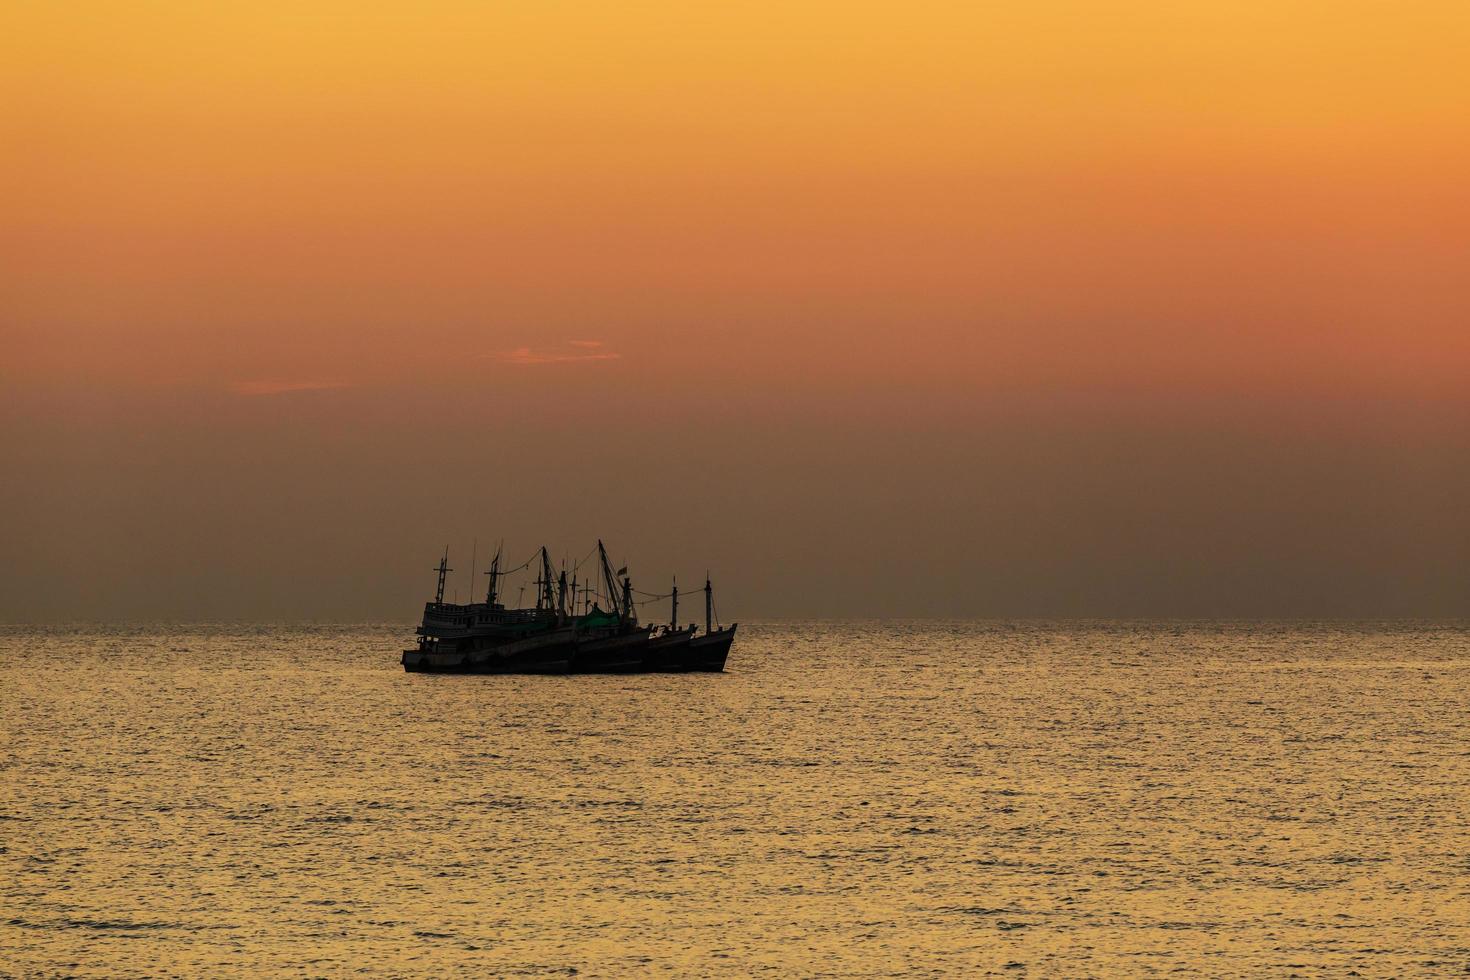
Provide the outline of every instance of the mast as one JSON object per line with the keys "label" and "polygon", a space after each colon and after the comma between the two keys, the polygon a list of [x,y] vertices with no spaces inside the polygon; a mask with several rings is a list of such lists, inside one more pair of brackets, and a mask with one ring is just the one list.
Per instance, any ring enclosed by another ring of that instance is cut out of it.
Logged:
{"label": "mast", "polygon": [[543,608],[549,611],[555,608],[555,601],[553,595],[553,578],[551,565],[547,549],[544,545],[541,550],[542,570],[540,581],[541,589],[538,599],[538,609]]}
{"label": "mast", "polygon": [[713,614],[712,586],[707,572],[706,583],[704,589],[705,594],[706,616],[706,634],[712,632]]}
{"label": "mast", "polygon": [[557,609],[559,618],[565,618],[567,614],[568,579],[564,566],[559,575],[557,599]]}
{"label": "mast", "polygon": [[498,596],[498,588],[499,570],[501,558],[501,549],[498,545],[490,570],[486,573],[489,577],[489,584],[486,603],[492,610],[495,606]]}
{"label": "mast", "polygon": [[622,581],[622,605],[624,618],[630,621],[634,619],[635,615],[632,598],[632,592],[631,579],[625,576]]}
{"label": "mast", "polygon": [[436,605],[442,604],[443,600],[446,582],[446,574],[452,570],[447,567],[448,546],[446,546],[444,554],[437,568],[437,581],[435,601]]}
{"label": "mast", "polygon": [[673,584],[672,595],[670,629],[677,630],[678,626],[678,598],[679,594],[677,584],[677,579],[675,576]]}
{"label": "mast", "polygon": [[625,616],[625,612],[620,603],[619,596],[619,589],[609,562],[603,543],[599,538],[598,543],[598,549],[602,573],[608,594],[609,600],[620,619]]}
{"label": "mast", "polygon": [[477,566],[477,552],[478,540],[477,537],[473,539],[472,548],[472,560],[470,572],[470,577],[467,589],[467,602],[473,604],[473,592],[474,576]]}

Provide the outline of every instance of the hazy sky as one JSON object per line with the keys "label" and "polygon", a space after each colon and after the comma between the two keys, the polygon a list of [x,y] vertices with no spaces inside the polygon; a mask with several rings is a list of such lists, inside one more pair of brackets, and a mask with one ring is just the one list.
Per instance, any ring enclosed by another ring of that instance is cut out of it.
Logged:
{"label": "hazy sky", "polygon": [[860,3],[122,2],[7,2],[0,29],[0,620],[155,618],[413,618],[446,541],[467,595],[470,541],[503,537],[518,562],[542,542],[575,561],[600,534],[650,592],[714,572],[725,618],[865,616],[1470,616],[1470,4],[1446,2],[1175,0]]}

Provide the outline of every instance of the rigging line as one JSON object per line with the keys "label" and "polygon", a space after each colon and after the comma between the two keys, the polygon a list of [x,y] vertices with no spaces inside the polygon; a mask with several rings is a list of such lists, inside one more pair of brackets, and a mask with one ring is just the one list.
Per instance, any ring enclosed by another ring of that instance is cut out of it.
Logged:
{"label": "rigging line", "polygon": [[572,571],[574,573],[584,564],[589,560],[596,551],[596,547],[595,544],[585,557],[574,565]]}
{"label": "rigging line", "polygon": [[533,555],[524,562],[519,565],[509,569],[501,573],[506,575],[526,569],[540,554],[539,547]]}

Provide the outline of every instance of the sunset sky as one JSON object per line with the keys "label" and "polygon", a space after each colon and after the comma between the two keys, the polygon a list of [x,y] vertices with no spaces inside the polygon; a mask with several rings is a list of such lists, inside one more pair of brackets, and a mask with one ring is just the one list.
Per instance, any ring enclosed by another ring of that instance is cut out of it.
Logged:
{"label": "sunset sky", "polygon": [[852,616],[1470,616],[1470,3],[1354,0],[887,3],[99,2],[20,2],[0,10],[0,550],[0,620],[184,618],[413,619],[432,584],[428,569],[448,541],[466,594],[469,543],[503,537],[518,560],[542,542],[575,561],[600,534],[649,590],[715,573],[725,611],[740,619]]}

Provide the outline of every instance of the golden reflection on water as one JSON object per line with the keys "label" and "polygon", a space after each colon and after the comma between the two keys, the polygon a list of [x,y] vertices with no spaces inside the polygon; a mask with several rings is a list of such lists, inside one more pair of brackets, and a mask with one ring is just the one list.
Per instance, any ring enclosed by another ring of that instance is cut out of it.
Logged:
{"label": "golden reflection on water", "polygon": [[521,974],[983,974],[1422,975],[1470,969],[1470,628],[1424,626],[814,624],[743,629],[726,675],[544,678],[407,676],[395,665],[402,627],[0,631],[0,731],[0,975]]}

